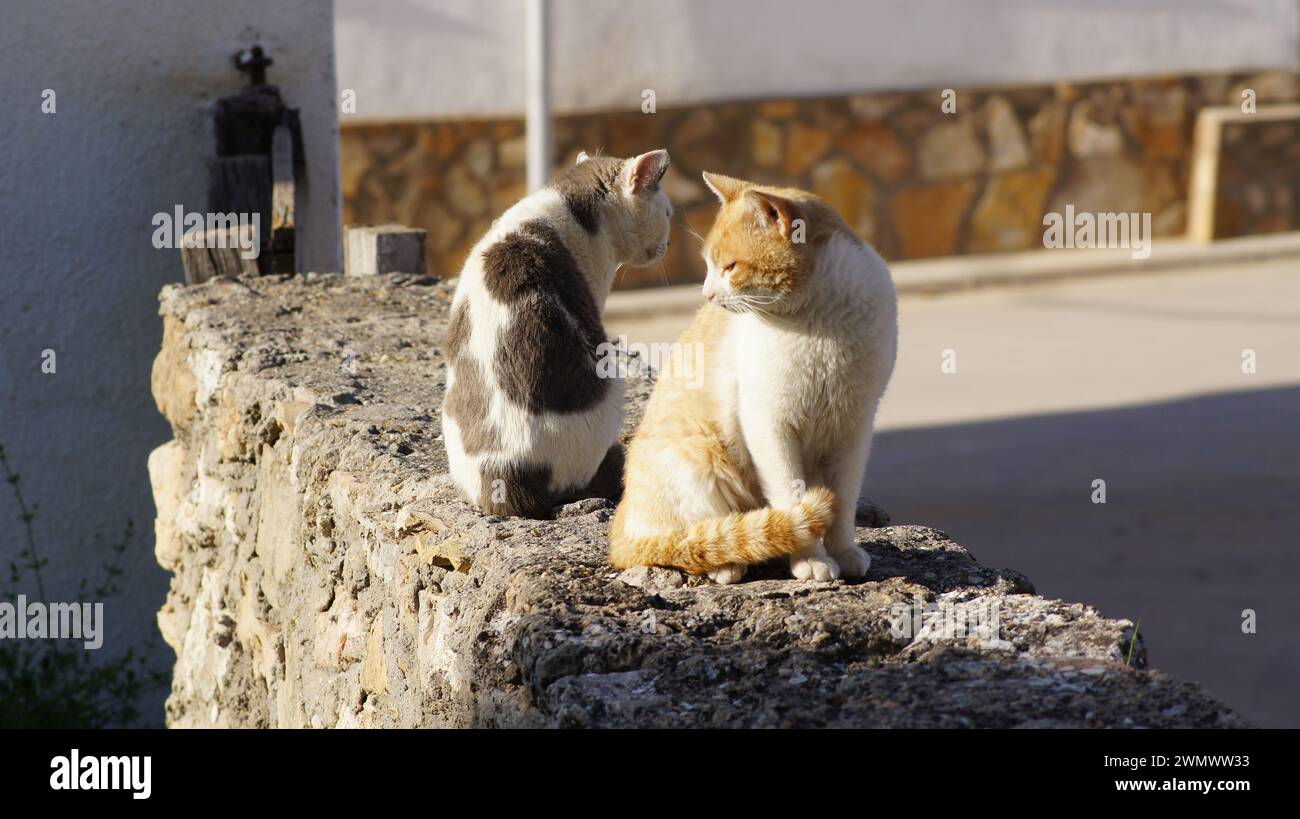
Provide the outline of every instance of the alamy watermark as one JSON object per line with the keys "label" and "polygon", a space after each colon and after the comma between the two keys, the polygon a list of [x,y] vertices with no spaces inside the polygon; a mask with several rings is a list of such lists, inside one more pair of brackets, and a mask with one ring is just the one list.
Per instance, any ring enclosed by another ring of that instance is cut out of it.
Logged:
{"label": "alamy watermark", "polygon": [[897,639],[923,641],[976,639],[983,645],[1002,645],[1000,622],[1000,601],[996,598],[978,598],[967,601],[942,600],[926,602],[916,595],[911,604],[903,602],[895,603],[891,610],[891,635]]}
{"label": "alamy watermark", "polygon": [[1151,254],[1151,213],[1076,212],[1074,205],[1067,205],[1064,214],[1053,212],[1046,213],[1042,221],[1045,228],[1043,236],[1043,246],[1050,249],[1073,248],[1089,248],[1131,249],[1133,259],[1148,259]]}
{"label": "alamy watermark", "polygon": [[141,800],[151,798],[151,756],[109,756],[81,755],[79,749],[73,747],[69,754],[53,756],[50,763],[51,772],[49,785],[52,790],[120,790],[132,792],[132,799]]}
{"label": "alamy watermark", "polygon": [[258,237],[260,213],[214,213],[185,212],[183,205],[174,206],[174,213],[160,212],[154,214],[151,223],[155,228],[152,238],[152,244],[156,249],[173,248],[238,248],[243,259],[247,260],[256,259],[260,253],[260,243]]}
{"label": "alamy watermark", "polygon": [[85,650],[95,650],[102,647],[103,603],[65,602],[46,603],[29,601],[25,595],[19,594],[15,602],[0,601],[0,639],[63,639],[82,640]]}
{"label": "alamy watermark", "polygon": [[703,344],[699,342],[685,344],[677,342],[629,343],[626,336],[619,336],[616,342],[608,341],[597,345],[597,375],[601,378],[623,378],[661,372],[670,367],[673,376],[684,381],[688,389],[698,389],[703,383],[705,353]]}

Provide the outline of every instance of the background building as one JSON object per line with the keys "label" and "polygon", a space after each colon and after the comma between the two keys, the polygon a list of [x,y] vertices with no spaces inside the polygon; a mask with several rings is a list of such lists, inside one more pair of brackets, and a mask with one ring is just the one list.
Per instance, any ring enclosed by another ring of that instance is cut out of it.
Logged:
{"label": "background building", "polygon": [[[803,187],[823,195],[890,260],[1041,248],[1043,214],[1069,204],[1091,211],[1150,212],[1156,237],[1181,237],[1186,230],[1196,115],[1207,106],[1239,106],[1247,88],[1261,105],[1298,100],[1295,66],[1300,47],[1300,7],[1292,0],[1081,4],[1068,2],[925,0],[906,4],[853,2],[562,0],[552,3],[552,95],[555,114],[554,162],[567,165],[581,149],[623,156],[666,145],[674,162],[666,183],[684,224],[703,234],[711,221],[711,198],[698,179],[701,169]],[[524,192],[524,23],[521,4],[510,0],[416,0],[382,5],[339,0],[337,33],[340,87],[355,91],[356,114],[343,114],[342,151],[346,221],[393,221],[428,228],[431,269],[451,275],[492,219]],[[1242,178],[1222,184],[1218,236],[1300,227],[1291,178],[1280,188]],[[679,283],[702,277],[696,244],[679,229],[665,273]],[[621,286],[659,284],[665,271],[655,269],[624,274]],[[1294,139],[1288,153],[1273,160],[1299,166]],[[655,113],[642,111],[651,91]]]}

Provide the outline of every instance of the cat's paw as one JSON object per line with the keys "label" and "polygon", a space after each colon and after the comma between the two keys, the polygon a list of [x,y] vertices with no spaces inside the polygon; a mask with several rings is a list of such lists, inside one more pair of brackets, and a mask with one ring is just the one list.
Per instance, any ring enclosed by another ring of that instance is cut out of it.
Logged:
{"label": "cat's paw", "polygon": [[864,577],[871,564],[871,559],[865,550],[854,544],[852,544],[832,554],[839,566],[843,577],[854,579]]}
{"label": "cat's paw", "polygon": [[804,580],[811,579],[827,582],[837,579],[841,573],[841,568],[834,558],[824,555],[792,557],[790,563],[792,574],[798,579]]}
{"label": "cat's paw", "polygon": [[735,583],[742,579],[747,569],[746,564],[736,563],[732,563],[720,568],[709,572],[708,576],[718,584],[726,585]]}

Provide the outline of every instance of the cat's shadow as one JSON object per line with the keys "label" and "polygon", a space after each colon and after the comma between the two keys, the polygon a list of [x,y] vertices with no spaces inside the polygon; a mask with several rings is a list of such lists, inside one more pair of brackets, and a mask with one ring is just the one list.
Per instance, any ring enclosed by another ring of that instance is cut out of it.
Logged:
{"label": "cat's shadow", "polygon": [[[964,588],[997,588],[1004,593],[1035,593],[1034,585],[1023,575],[1011,569],[996,569],[983,566],[965,549],[942,547],[951,542],[943,532],[924,528],[920,541],[939,548],[914,547],[901,548],[885,530],[890,521],[888,514],[868,502],[859,502],[857,517],[858,530],[857,545],[865,549],[871,557],[871,565],[865,577],[839,580],[835,584],[862,585],[896,580],[923,587],[936,595]],[[588,497],[556,507],[553,511],[555,520],[596,513],[603,522],[608,520],[617,504],[617,498]],[[740,583],[793,580],[787,558],[778,558],[767,562],[750,566]],[[686,586],[710,585],[714,582],[703,576],[691,576],[681,573]]]}
{"label": "cat's shadow", "polygon": [[[966,550],[901,548],[885,538],[858,537],[858,545],[866,550],[871,558],[871,565],[865,577],[848,580],[837,580],[835,584],[862,585],[884,583],[895,580],[923,587],[936,595],[962,589],[997,588],[1000,592],[1010,594],[1034,594],[1034,586],[1025,576],[1013,570],[989,568],[979,564]],[[776,559],[749,568],[741,582],[778,580],[789,581],[791,577],[788,559]]]}

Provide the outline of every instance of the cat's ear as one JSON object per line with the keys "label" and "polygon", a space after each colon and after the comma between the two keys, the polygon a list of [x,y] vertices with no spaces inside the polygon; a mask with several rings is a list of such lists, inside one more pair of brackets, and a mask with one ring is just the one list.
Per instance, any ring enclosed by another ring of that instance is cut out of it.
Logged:
{"label": "cat's ear", "polygon": [[579,152],[575,164],[580,164],[588,160],[591,156],[584,150]]}
{"label": "cat's ear", "polygon": [[705,183],[716,196],[722,204],[726,204],[734,199],[742,193],[749,184],[744,181],[723,175],[705,171],[702,176]]}
{"label": "cat's ear", "polygon": [[792,236],[794,222],[801,217],[801,212],[797,204],[790,199],[754,188],[750,188],[744,192],[745,199],[754,209],[764,224],[777,231],[787,239]]}
{"label": "cat's ear", "polygon": [[627,160],[622,174],[624,187],[630,193],[641,196],[648,196],[659,189],[659,184],[669,166],[669,156],[666,150],[658,149]]}

